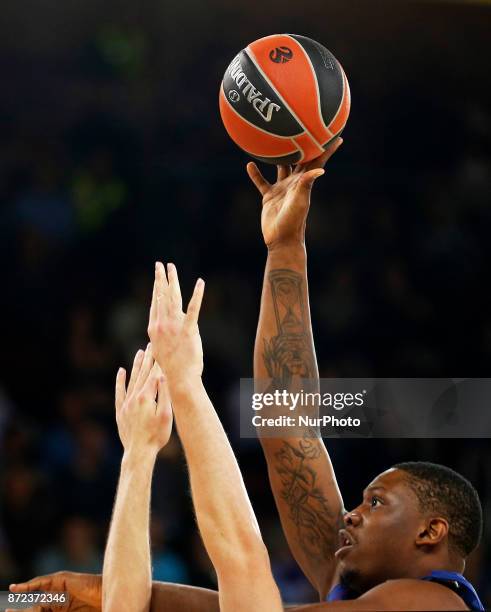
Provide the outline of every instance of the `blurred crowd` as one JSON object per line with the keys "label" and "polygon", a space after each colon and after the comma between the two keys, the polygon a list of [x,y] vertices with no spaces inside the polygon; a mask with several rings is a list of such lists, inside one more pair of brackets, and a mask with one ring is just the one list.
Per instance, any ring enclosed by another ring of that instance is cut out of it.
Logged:
{"label": "blurred crowd", "polygon": [[[144,346],[154,260],[173,261],[179,267],[185,297],[199,275],[207,281],[201,324],[205,356],[205,383],[231,438],[272,559],[273,570],[286,601],[312,601],[316,597],[288,552],[269,489],[264,459],[256,442],[239,438],[237,394],[240,377],[250,377],[265,253],[260,235],[260,199],[245,175],[246,156],[229,140],[219,121],[217,100],[220,77],[236,51],[253,39],[278,30],[279,26],[269,12],[257,27],[242,1],[232,7],[215,0],[206,12],[195,3],[133,14],[127,3],[112,2],[94,12],[62,19],[54,2],[35,8],[26,26],[12,6],[7,14],[12,26],[0,42],[2,73],[9,83],[0,102],[0,229],[2,257],[0,332],[3,348],[0,354],[0,586],[57,570],[100,572],[122,451],[114,422],[113,387],[117,366],[129,366],[137,349]],[[381,1],[373,10],[384,11],[386,28],[373,16],[373,41],[363,24],[369,18],[359,6],[349,13],[341,2],[313,3],[308,15],[292,7],[279,29],[308,35],[328,46],[342,62],[351,82],[353,104],[344,144],[315,188],[308,230],[309,276],[313,325],[321,376],[489,377],[491,362],[491,312],[487,290],[490,224],[491,124],[488,86],[473,83],[485,68],[486,53],[480,53],[491,16],[477,7],[440,7],[447,19],[423,3],[402,3],[402,17]],[[491,444],[489,439],[459,440],[327,440],[347,507],[359,503],[360,492],[372,477],[398,460],[431,460],[452,466],[473,481],[484,503],[486,524],[483,544],[469,562],[467,574],[491,607]],[[157,458],[151,514],[154,579],[214,587],[216,579],[195,527],[182,451],[176,436]],[[337,9],[337,27],[319,18]],[[189,26],[190,37],[183,42],[177,33]]]}

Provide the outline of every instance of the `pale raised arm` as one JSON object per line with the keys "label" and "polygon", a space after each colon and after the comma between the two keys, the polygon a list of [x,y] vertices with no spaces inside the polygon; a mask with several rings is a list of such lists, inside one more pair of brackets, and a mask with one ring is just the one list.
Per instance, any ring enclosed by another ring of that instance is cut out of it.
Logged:
{"label": "pale raised arm", "polygon": [[186,314],[182,313],[182,303],[176,269],[172,264],[168,265],[168,282],[163,266],[158,264],[156,270],[156,286],[150,318],[149,332],[155,356],[167,378],[178,431],[184,448],[189,469],[192,494],[198,525],[206,548],[217,573],[219,588],[220,611],[225,612],[273,612],[282,610],[279,592],[272,576],[268,555],[234,455],[222,426],[202,383],[202,350],[198,327],[198,317],[204,289],[204,281],[198,280]]}

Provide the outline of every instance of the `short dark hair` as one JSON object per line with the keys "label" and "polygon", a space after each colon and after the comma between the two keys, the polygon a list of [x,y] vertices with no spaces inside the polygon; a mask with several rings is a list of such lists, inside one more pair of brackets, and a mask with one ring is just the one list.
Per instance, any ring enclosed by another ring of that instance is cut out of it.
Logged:
{"label": "short dark hair", "polygon": [[478,545],[481,539],[483,524],[482,509],[478,493],[470,482],[460,474],[445,466],[428,462],[405,462],[392,466],[398,469],[404,471],[409,485],[418,498],[421,513],[436,512],[449,521],[449,545],[463,557],[468,556]]}

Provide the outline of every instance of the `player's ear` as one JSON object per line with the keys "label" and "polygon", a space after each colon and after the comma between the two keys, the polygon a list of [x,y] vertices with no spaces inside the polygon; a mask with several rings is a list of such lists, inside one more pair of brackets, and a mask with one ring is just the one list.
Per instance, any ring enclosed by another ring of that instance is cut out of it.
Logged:
{"label": "player's ear", "polygon": [[434,517],[426,520],[424,524],[422,524],[417,535],[415,543],[418,546],[434,546],[438,544],[448,537],[449,528],[448,521],[442,517]]}

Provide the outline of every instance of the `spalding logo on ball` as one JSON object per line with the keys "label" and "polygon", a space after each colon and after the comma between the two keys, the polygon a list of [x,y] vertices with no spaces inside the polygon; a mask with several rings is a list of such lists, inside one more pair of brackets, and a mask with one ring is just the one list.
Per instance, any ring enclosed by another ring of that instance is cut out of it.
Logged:
{"label": "spalding logo on ball", "polygon": [[350,109],[350,89],[342,66],[327,49],[312,39],[298,35],[281,34],[264,37],[250,44],[237,55],[226,70],[221,86],[219,97],[220,113],[227,132],[237,145],[254,158],[272,164],[288,164],[305,163],[321,155],[331,140],[340,134],[346,123]]}

